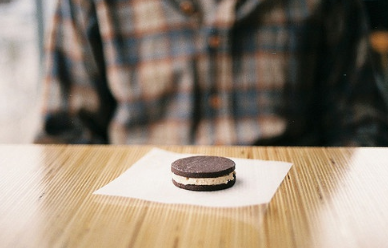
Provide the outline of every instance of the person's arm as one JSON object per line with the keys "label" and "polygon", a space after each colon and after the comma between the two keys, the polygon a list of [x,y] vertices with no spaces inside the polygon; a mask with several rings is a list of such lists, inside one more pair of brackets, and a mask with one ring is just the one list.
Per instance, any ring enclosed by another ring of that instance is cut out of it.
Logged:
{"label": "person's arm", "polygon": [[321,95],[322,127],[324,135],[325,144],[332,146],[388,146],[388,117],[387,106],[384,100],[384,95],[376,80],[371,59],[369,54],[368,35],[367,25],[361,3],[356,0],[345,0],[343,1],[327,1],[326,16],[324,22],[325,38],[321,56],[323,59],[319,69],[320,73],[319,78],[321,87],[320,91]]}
{"label": "person's arm", "polygon": [[107,128],[115,107],[115,102],[107,85],[102,43],[95,9],[92,1],[59,0],[54,19],[53,27],[51,31],[47,49],[44,85],[43,107],[44,117],[42,128],[34,143],[109,143]]}

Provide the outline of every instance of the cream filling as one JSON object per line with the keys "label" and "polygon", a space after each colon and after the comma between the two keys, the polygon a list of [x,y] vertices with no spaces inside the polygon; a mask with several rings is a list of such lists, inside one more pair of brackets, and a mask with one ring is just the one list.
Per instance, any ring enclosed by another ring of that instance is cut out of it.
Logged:
{"label": "cream filling", "polygon": [[190,178],[177,175],[173,173],[172,174],[172,179],[176,182],[180,184],[187,185],[213,185],[226,184],[230,181],[234,180],[234,178],[235,172],[231,172],[231,173],[225,176],[213,178]]}

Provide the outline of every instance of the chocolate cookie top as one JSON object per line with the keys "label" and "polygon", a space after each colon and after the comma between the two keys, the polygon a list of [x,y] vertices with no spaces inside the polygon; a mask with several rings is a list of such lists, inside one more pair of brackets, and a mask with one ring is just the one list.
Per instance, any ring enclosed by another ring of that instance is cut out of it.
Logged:
{"label": "chocolate cookie top", "polygon": [[214,156],[193,156],[185,158],[179,159],[175,161],[171,164],[171,171],[175,174],[181,176],[193,178],[210,178],[223,176],[229,174],[235,170],[235,165],[234,161],[224,157]]}

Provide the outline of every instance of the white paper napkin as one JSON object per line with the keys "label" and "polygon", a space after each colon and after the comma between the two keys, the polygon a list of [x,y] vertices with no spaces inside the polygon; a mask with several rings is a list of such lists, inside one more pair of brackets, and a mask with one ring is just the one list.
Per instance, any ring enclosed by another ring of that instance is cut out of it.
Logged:
{"label": "white paper napkin", "polygon": [[218,191],[206,192],[188,191],[177,187],[173,185],[171,177],[171,163],[177,159],[193,155],[194,154],[185,154],[175,153],[156,148],[154,148],[134,164],[125,172],[120,176],[105,186],[94,192],[94,194],[109,195],[135,198],[162,203],[177,204],[187,204],[212,207],[239,207],[269,203],[274,194],[291,167],[292,163],[273,161],[269,161],[235,158],[231,158],[236,164],[236,182],[234,186],[228,189]]}

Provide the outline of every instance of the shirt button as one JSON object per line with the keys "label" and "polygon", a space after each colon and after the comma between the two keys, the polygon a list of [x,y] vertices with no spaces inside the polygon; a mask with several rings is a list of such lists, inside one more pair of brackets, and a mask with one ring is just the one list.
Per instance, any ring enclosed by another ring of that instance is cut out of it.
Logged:
{"label": "shirt button", "polygon": [[211,36],[208,39],[208,43],[211,48],[216,48],[220,46],[221,42],[221,38],[219,36],[215,35]]}
{"label": "shirt button", "polygon": [[187,0],[180,2],[180,9],[186,14],[193,14],[195,11],[194,5],[189,1]]}
{"label": "shirt button", "polygon": [[218,96],[214,96],[210,98],[209,101],[210,105],[212,108],[217,109],[221,108],[222,101],[220,97]]}

